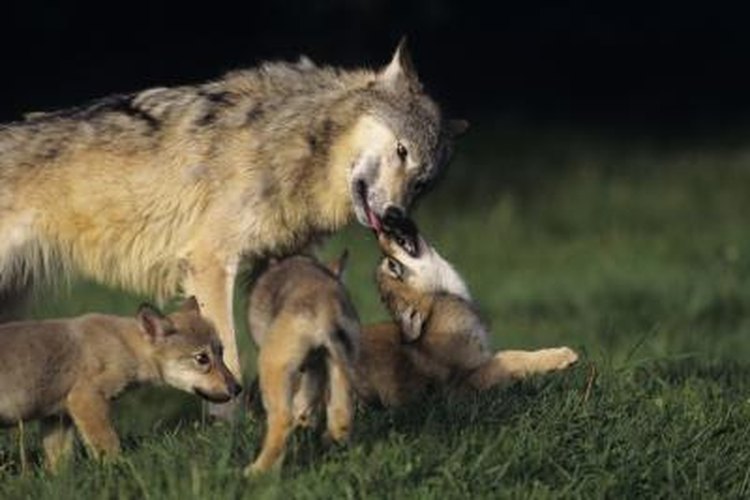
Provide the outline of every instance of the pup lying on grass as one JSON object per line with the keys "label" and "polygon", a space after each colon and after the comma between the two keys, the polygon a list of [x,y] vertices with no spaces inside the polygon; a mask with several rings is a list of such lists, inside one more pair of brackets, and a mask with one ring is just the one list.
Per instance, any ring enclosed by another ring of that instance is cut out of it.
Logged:
{"label": "pup lying on grass", "polygon": [[0,325],[0,425],[10,426],[21,421],[42,419],[43,445],[48,467],[54,471],[73,448],[73,424],[94,457],[111,458],[119,453],[119,440],[109,418],[109,401],[133,383],[165,383],[182,390],[195,393],[211,401],[225,402],[242,390],[223,362],[221,344],[212,325],[201,316],[196,300],[191,297],[182,305],[181,309],[167,316],[146,303],[140,307],[136,319],[100,314],[91,314],[69,319],[17,322]]}
{"label": "pup lying on grass", "polygon": [[360,357],[357,366],[356,391],[365,402],[379,402],[387,406],[399,405],[420,396],[429,386],[453,385],[483,390],[534,374],[564,369],[574,363],[579,356],[568,347],[551,348],[534,351],[501,351],[494,354],[489,350],[487,328],[478,315],[465,284],[456,271],[419,234],[413,222],[396,214],[386,214],[377,235],[379,244],[385,255],[376,273],[380,296],[396,322],[364,326],[360,340]]}
{"label": "pup lying on grass", "polygon": [[261,396],[267,415],[267,428],[261,451],[256,460],[245,468],[246,475],[268,470],[282,463],[287,437],[296,426],[311,426],[319,408],[326,407],[327,436],[338,442],[345,441],[349,435],[353,413],[351,390],[352,365],[357,355],[360,331],[359,319],[346,290],[339,279],[347,258],[345,253],[339,262],[329,269],[309,256],[294,256],[275,263],[258,279],[251,293],[248,308],[248,320],[254,341],[259,347],[258,371]]}

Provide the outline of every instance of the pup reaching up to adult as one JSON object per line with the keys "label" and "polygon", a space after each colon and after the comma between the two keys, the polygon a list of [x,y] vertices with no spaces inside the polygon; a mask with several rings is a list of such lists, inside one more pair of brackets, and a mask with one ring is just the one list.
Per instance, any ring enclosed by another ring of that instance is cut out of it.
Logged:
{"label": "pup reaching up to adult", "polygon": [[417,397],[429,387],[455,385],[483,390],[534,374],[564,369],[577,361],[578,355],[567,346],[533,351],[500,351],[493,354],[488,345],[488,330],[478,313],[465,283],[456,271],[419,233],[414,223],[397,211],[385,213],[380,231],[375,232],[384,256],[376,272],[378,288],[383,302],[392,316],[394,321],[364,327],[361,336],[361,353],[358,365],[357,392],[366,401],[378,401],[387,406],[399,405]]}

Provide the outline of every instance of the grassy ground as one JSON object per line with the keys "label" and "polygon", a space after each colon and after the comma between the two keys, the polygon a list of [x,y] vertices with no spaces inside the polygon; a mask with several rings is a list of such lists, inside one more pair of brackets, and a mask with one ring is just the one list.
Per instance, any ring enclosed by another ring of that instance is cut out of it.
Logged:
{"label": "grassy ground", "polygon": [[[555,132],[515,135],[503,128],[464,143],[446,179],[426,200],[415,215],[424,232],[464,274],[494,332],[493,343],[497,348],[530,348],[566,344],[584,353],[581,363],[567,373],[527,381],[510,388],[460,400],[437,396],[404,409],[369,411],[359,416],[352,444],[346,448],[326,449],[312,433],[300,433],[293,441],[282,476],[246,481],[238,473],[257,450],[263,427],[248,420],[233,428],[205,424],[198,401],[166,389],[134,391],[118,402],[116,420],[126,449],[121,461],[104,466],[91,461],[81,451],[73,465],[55,478],[34,467],[21,474],[17,432],[0,435],[0,498],[142,498],[410,497],[431,498],[601,496],[741,497],[750,495],[750,208],[750,159],[740,151],[711,145],[667,148]],[[348,282],[365,322],[383,318],[370,278],[378,254],[364,229],[354,227],[330,241],[321,252],[328,257],[349,246],[353,260]],[[131,314],[139,299],[81,283],[67,296],[38,305],[37,316],[51,316],[97,310]],[[40,460],[37,431],[30,425],[25,440],[31,459]],[[254,373],[254,354],[243,338],[247,377]]]}

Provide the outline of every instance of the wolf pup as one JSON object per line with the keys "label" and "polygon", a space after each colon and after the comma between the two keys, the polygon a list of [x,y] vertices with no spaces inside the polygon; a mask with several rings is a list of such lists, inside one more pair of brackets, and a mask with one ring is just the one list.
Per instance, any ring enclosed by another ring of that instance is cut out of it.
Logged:
{"label": "wolf pup", "polygon": [[346,290],[339,280],[347,259],[345,254],[330,270],[309,256],[294,256],[273,264],[259,279],[251,293],[248,310],[248,319],[254,342],[259,346],[258,368],[261,397],[267,413],[267,428],[261,451],[256,460],[244,470],[246,475],[267,470],[282,463],[286,439],[294,427],[312,425],[318,408],[325,405],[327,435],[336,442],[347,440],[350,431],[353,412],[351,389],[352,366],[357,356],[360,331],[359,319]]}
{"label": "wolf pup", "polygon": [[16,316],[29,287],[75,271],[99,282],[167,299],[182,290],[197,298],[206,317],[213,321],[225,348],[225,362],[236,378],[241,374],[232,313],[234,282],[240,265],[250,267],[271,255],[284,256],[304,250],[308,243],[343,227],[355,217],[362,225],[376,227],[388,206],[405,212],[420,193],[433,181],[449,158],[454,136],[467,127],[465,122],[444,119],[437,105],[423,90],[403,41],[389,64],[378,70],[319,67],[306,60],[298,63],[266,63],[255,69],[231,72],[217,81],[111,96],[68,111],[29,114],[26,120],[0,127],[0,317]]}
{"label": "wolf pup", "polygon": [[493,355],[488,346],[488,331],[478,314],[464,282],[452,266],[418,234],[416,227],[410,220],[386,215],[377,238],[385,256],[377,270],[377,281],[382,300],[396,322],[365,326],[362,331],[360,358],[357,366],[356,389],[362,400],[393,406],[401,404],[421,394],[430,386],[456,385],[481,390],[530,375],[566,368],[577,360],[577,354],[567,346],[533,351],[501,351]]}
{"label": "wolf pup", "polygon": [[53,471],[72,450],[74,425],[93,456],[108,458],[119,454],[119,440],[109,418],[109,401],[133,383],[164,383],[218,402],[228,401],[242,390],[223,362],[221,344],[212,325],[201,316],[197,302],[191,297],[185,301],[180,310],[166,316],[148,304],[141,305],[135,319],[99,314],[89,314],[75,318],[8,323],[0,327],[0,425],[9,426],[22,421],[41,419],[43,426],[43,444],[47,464]]}

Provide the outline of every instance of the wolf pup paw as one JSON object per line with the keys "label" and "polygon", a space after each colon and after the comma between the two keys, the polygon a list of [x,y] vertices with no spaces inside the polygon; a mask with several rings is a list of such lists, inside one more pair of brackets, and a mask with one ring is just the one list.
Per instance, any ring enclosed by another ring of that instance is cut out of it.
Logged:
{"label": "wolf pup paw", "polygon": [[562,370],[567,368],[578,362],[579,356],[575,351],[565,345],[564,347],[555,348],[556,365],[555,365],[554,369],[558,370]]}

